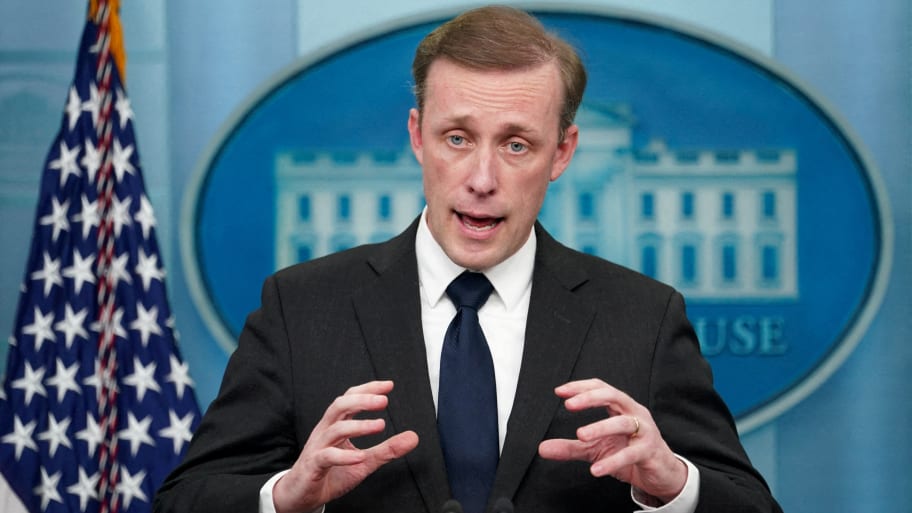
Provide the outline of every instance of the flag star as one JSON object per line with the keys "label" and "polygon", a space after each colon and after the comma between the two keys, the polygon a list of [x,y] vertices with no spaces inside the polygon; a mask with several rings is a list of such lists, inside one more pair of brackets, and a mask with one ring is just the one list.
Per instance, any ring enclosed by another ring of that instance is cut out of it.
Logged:
{"label": "flag star", "polygon": [[137,303],[137,318],[130,324],[129,329],[140,332],[143,347],[147,347],[149,339],[152,334],[159,336],[163,333],[158,321],[158,306],[153,306],[147,311],[142,303]]}
{"label": "flag star", "polygon": [[41,312],[37,305],[34,309],[34,319],[32,324],[23,327],[22,332],[27,335],[33,335],[35,338],[35,350],[39,351],[45,339],[55,342],[55,336],[51,328],[54,321],[54,315],[52,310],[45,317]]}
{"label": "flag star", "polygon": [[30,403],[32,398],[36,394],[47,397],[47,392],[42,382],[46,370],[40,366],[38,369],[33,369],[30,363],[26,361],[23,377],[13,381],[11,386],[15,389],[20,389],[24,391],[25,395],[25,403],[27,407]]}
{"label": "flag star", "polygon": [[172,439],[174,447],[174,454],[178,455],[182,449],[185,442],[190,442],[192,435],[190,427],[194,418],[194,412],[187,413],[183,418],[179,418],[174,410],[169,410],[170,425],[159,431],[159,435],[163,437]]}
{"label": "flag star", "polygon": [[76,214],[72,217],[73,223],[82,223],[82,233],[83,239],[88,239],[91,232],[92,227],[99,227],[101,219],[101,214],[98,201],[89,202],[88,197],[82,194],[81,201],[81,211]]}
{"label": "flag star", "polygon": [[138,357],[134,357],[134,373],[125,377],[123,380],[124,384],[136,387],[139,401],[143,400],[145,393],[150,390],[161,393],[160,387],[154,376],[157,365],[153,360],[150,364],[144,367]]}
{"label": "flag star", "polygon": [[114,138],[112,163],[118,183],[122,181],[125,173],[133,174],[135,173],[135,169],[130,162],[130,159],[134,151],[133,145],[129,145],[125,148],[121,147],[119,139]]}
{"label": "flag star", "polygon": [[120,124],[120,128],[123,129],[125,124],[133,117],[134,113],[132,110],[130,102],[125,93],[119,88],[116,93],[117,99],[115,103],[115,108],[118,113]]}
{"label": "flag star", "polygon": [[60,445],[73,449],[67,433],[71,420],[70,418],[66,418],[62,421],[58,421],[53,415],[49,415],[48,420],[49,424],[47,430],[38,434],[37,439],[49,442],[49,453],[52,459]]}
{"label": "flag star", "polygon": [[15,445],[15,457],[18,462],[24,449],[28,448],[38,452],[38,447],[32,436],[32,434],[37,425],[36,421],[32,421],[24,426],[18,416],[14,416],[13,432],[3,436],[2,442]]}
{"label": "flag star", "polygon": [[132,455],[135,457],[141,445],[144,443],[154,447],[155,445],[154,441],[148,433],[150,425],[152,421],[152,416],[148,416],[141,421],[138,421],[132,412],[128,412],[128,427],[118,432],[118,436],[121,441],[129,441]]}
{"label": "flag star", "polygon": [[82,110],[87,111],[91,113],[93,126],[97,126],[100,112],[102,99],[99,91],[94,82],[90,84],[90,99],[82,104]]}
{"label": "flag star", "polygon": [[66,490],[69,494],[78,496],[80,501],[80,511],[86,511],[89,499],[98,500],[97,484],[100,476],[97,472],[90,477],[81,466],[77,469],[79,473],[78,482],[66,488]]}
{"label": "flag star", "polygon": [[101,387],[101,378],[100,363],[98,359],[95,359],[94,372],[82,381],[83,386],[88,387],[94,387],[96,392],[96,401],[100,401]]}
{"label": "flag star", "polygon": [[119,281],[122,280],[127,283],[132,283],[132,279],[130,274],[127,269],[129,254],[125,251],[124,253],[116,257],[110,262],[110,266],[108,269],[108,276],[112,283],[112,287],[116,288]]}
{"label": "flag star", "polygon": [[172,335],[175,341],[180,341],[180,336],[179,332],[176,328],[176,322],[173,313],[166,321],[166,326],[172,331]]}
{"label": "flag star", "polygon": [[176,388],[178,398],[182,400],[185,389],[186,386],[193,387],[195,382],[189,377],[189,365],[185,362],[181,362],[174,354],[170,354],[170,365],[171,371],[166,377],[166,381],[174,384]]}
{"label": "flag star", "polygon": [[93,265],[95,260],[95,255],[90,253],[88,257],[83,257],[77,249],[73,255],[73,264],[63,270],[63,277],[74,279],[74,289],[77,295],[80,293],[83,285],[87,282],[94,284],[96,281]]}
{"label": "flag star", "polygon": [[144,193],[141,198],[140,208],[133,218],[141,225],[144,239],[148,239],[151,228],[155,227],[157,223],[151,203]]}
{"label": "flag star", "polygon": [[54,284],[61,286],[63,285],[63,280],[60,273],[60,260],[50,258],[49,253],[45,252],[43,256],[44,263],[42,269],[35,271],[30,275],[33,280],[44,280],[44,294],[46,298],[49,294]]}
{"label": "flag star", "polygon": [[85,169],[88,175],[90,183],[94,184],[96,175],[101,166],[101,152],[97,149],[89,138],[86,138],[84,145],[84,154],[83,158],[80,162]]}
{"label": "flag star", "polygon": [[51,501],[64,503],[57,489],[58,484],[62,475],[61,471],[55,473],[49,476],[44,467],[41,468],[41,484],[34,489],[34,493],[41,496],[41,510],[46,511]]}
{"label": "flag star", "polygon": [[86,427],[75,435],[77,439],[85,441],[88,447],[88,453],[90,456],[94,456],[97,446],[103,442],[103,433],[100,425],[94,418],[91,413],[87,413]]}
{"label": "flag star", "polygon": [[69,91],[68,100],[65,109],[66,114],[68,118],[69,130],[72,131],[78,121],[80,115],[82,110],[81,106],[82,104],[81,100],[75,87],[71,87]]}
{"label": "flag star", "polygon": [[61,140],[59,144],[59,155],[57,159],[51,161],[48,166],[51,169],[60,170],[60,187],[63,188],[69,175],[80,176],[80,171],[76,161],[81,147],[77,144],[73,149],[67,146],[65,141]]}
{"label": "flag star", "polygon": [[58,359],[56,362],[56,372],[54,376],[46,380],[46,384],[57,388],[58,403],[62,403],[66,393],[69,389],[79,394],[81,391],[76,382],[75,376],[79,368],[78,362],[73,363],[69,368],[64,365],[62,360]]}
{"label": "flag star", "polygon": [[158,256],[154,254],[147,257],[143,248],[139,248],[138,257],[139,261],[135,268],[135,272],[142,278],[144,292],[148,290],[153,279],[163,281],[166,272],[158,267]]}
{"label": "flag star", "polygon": [[84,322],[88,312],[87,308],[82,309],[79,313],[74,313],[71,305],[68,302],[65,306],[65,318],[54,325],[54,329],[65,334],[65,341],[67,349],[70,349],[74,340],[77,335],[88,341],[88,333],[84,327]]}
{"label": "flag star", "polygon": [[69,208],[69,200],[65,200],[62,204],[58,201],[56,197],[52,197],[52,211],[49,215],[44,216],[39,219],[39,224],[43,226],[52,225],[52,239],[55,243],[61,231],[69,231],[70,227],[67,217],[67,212]]}
{"label": "flag star", "polygon": [[[128,335],[122,324],[124,312],[122,307],[114,311],[112,318],[110,320],[110,324],[114,334],[116,336],[126,339]],[[101,333],[103,328],[101,321],[96,321],[89,326],[91,330],[97,333]]]}
{"label": "flag star", "polygon": [[123,226],[130,226],[132,223],[132,217],[129,210],[133,199],[128,197],[121,203],[118,198],[114,197],[112,201],[110,215],[111,221],[113,222],[115,234],[118,238],[120,236]]}
{"label": "flag star", "polygon": [[142,483],[146,476],[146,472],[142,470],[135,475],[131,475],[126,467],[121,467],[120,482],[116,483],[116,493],[123,499],[124,509],[128,509],[133,499],[136,498],[144,502],[148,502],[148,498],[143,491],[141,487]]}

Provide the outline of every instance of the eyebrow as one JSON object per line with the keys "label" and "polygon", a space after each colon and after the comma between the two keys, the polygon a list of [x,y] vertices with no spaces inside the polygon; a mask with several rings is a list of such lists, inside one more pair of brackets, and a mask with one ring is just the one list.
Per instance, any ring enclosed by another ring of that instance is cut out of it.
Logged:
{"label": "eyebrow", "polygon": [[[534,135],[538,135],[541,131],[526,125],[515,123],[508,123],[505,128],[505,132],[512,134],[527,135],[529,136]],[[472,116],[468,115],[457,116],[444,118],[444,121],[449,124],[467,125],[472,120]]]}

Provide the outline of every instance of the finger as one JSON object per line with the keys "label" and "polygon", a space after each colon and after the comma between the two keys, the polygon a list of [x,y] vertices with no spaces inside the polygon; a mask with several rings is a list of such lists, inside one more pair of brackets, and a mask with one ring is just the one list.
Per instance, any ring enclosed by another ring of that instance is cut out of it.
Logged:
{"label": "finger", "polygon": [[603,454],[595,461],[590,466],[590,472],[593,476],[598,477],[609,475],[615,476],[636,464],[643,458],[642,451],[636,447],[629,446],[617,451]]}
{"label": "finger", "polygon": [[589,379],[572,381],[559,386],[555,389],[555,393],[562,398],[566,398],[590,390],[606,386],[611,386],[600,379],[594,378]]}
{"label": "finger", "polygon": [[389,438],[383,442],[365,450],[369,459],[376,468],[388,462],[401,457],[410,452],[417,447],[419,440],[417,433],[413,431],[406,431],[397,434]]}
{"label": "finger", "polygon": [[347,420],[341,420],[331,424],[324,429],[317,431],[318,443],[321,446],[334,446],[339,447],[342,443],[347,441],[351,438],[357,438],[382,432],[385,427],[385,421],[382,419],[349,419]]}
{"label": "finger", "polygon": [[601,407],[608,408],[612,414],[635,412],[640,409],[640,405],[625,393],[607,384],[603,384],[602,386],[584,390],[566,398],[564,402],[565,407],[570,411],[578,411],[588,409]]}
{"label": "finger", "polygon": [[551,460],[562,461],[582,460],[589,461],[589,452],[591,445],[585,442],[579,440],[563,439],[549,439],[541,442],[539,446],[539,454],[542,458]]}
{"label": "finger", "polygon": [[385,408],[389,402],[386,395],[392,391],[394,384],[392,380],[379,380],[365,383],[351,387],[342,395],[336,398],[327,410],[328,414],[332,409],[331,418],[349,417],[361,411],[376,411]]}
{"label": "finger", "polygon": [[335,447],[326,447],[315,454],[313,460],[315,465],[321,473],[334,467],[355,465],[363,463],[368,459],[368,455],[365,451],[354,449],[354,450]]}
{"label": "finger", "polygon": [[328,426],[335,422],[352,418],[355,415],[364,411],[378,411],[386,408],[389,399],[384,395],[365,393],[348,393],[338,397],[330,404],[321,420],[321,424]]}
{"label": "finger", "polygon": [[342,395],[355,394],[388,394],[394,387],[394,382],[390,380],[376,380],[351,387]]}
{"label": "finger", "polygon": [[610,437],[620,437],[631,439],[635,436],[640,437],[646,429],[645,425],[645,420],[641,421],[638,417],[631,415],[616,415],[578,428],[577,433],[578,439],[584,442],[591,442]]}

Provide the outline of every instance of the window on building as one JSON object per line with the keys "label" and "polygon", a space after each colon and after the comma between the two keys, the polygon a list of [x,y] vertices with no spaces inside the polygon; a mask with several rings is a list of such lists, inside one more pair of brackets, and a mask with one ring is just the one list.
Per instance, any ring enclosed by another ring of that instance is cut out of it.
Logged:
{"label": "window on building", "polygon": [[337,219],[340,221],[349,221],[351,218],[351,198],[348,194],[344,194],[337,197]]}
{"label": "window on building", "polygon": [[774,191],[766,191],[762,193],[761,200],[762,218],[766,220],[772,220],[776,218],[777,211],[776,196]]}
{"label": "window on building", "polygon": [[305,194],[298,197],[298,211],[299,219],[306,222],[311,220],[311,199],[309,195]]}
{"label": "window on building", "polygon": [[594,195],[590,192],[583,192],[578,195],[578,211],[579,219],[585,221],[590,221],[595,219],[595,200]]}
{"label": "window on building", "polygon": [[297,247],[297,262],[305,262],[311,260],[313,257],[313,248],[308,244],[302,244]]}
{"label": "window on building", "polygon": [[721,265],[722,275],[722,279],[724,283],[729,284],[734,283],[737,279],[737,248],[735,244],[730,242],[728,242],[722,245],[721,253],[722,267]]}
{"label": "window on building", "polygon": [[761,275],[763,282],[768,284],[778,282],[780,269],[779,262],[779,249],[776,245],[770,244],[766,244],[761,247]]}
{"label": "window on building", "polygon": [[641,195],[641,218],[645,220],[653,220],[655,217],[655,198],[653,193],[646,192]]}
{"label": "window on building", "polygon": [[390,196],[385,194],[378,197],[378,210],[377,214],[379,219],[383,221],[389,221],[392,217],[392,200]]}
{"label": "window on building", "polygon": [[732,220],[735,216],[735,198],[734,193],[730,192],[724,192],[722,195],[722,202],[721,215],[724,220]]}
{"label": "window on building", "polygon": [[681,213],[682,219],[687,220],[693,219],[695,206],[694,203],[694,194],[691,192],[684,192],[681,196]]}
{"label": "window on building", "polygon": [[652,245],[644,245],[641,250],[641,270],[643,274],[653,278],[657,278],[658,266],[658,261],[657,248]]}
{"label": "window on building", "polygon": [[691,244],[684,244],[681,248],[681,278],[683,282],[688,284],[696,282],[697,278],[697,249],[695,245]]}
{"label": "window on building", "polygon": [[662,238],[658,234],[652,233],[645,233],[638,237],[637,243],[639,254],[639,264],[638,269],[644,274],[653,278],[660,279],[661,269],[661,254]]}

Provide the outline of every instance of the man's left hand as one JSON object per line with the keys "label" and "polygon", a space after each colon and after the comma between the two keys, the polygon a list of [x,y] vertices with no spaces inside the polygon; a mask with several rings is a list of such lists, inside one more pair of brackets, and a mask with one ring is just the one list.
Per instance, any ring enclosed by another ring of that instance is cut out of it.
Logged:
{"label": "man's left hand", "polygon": [[540,456],[547,459],[564,461],[577,460],[591,462],[590,471],[596,477],[609,475],[630,484],[641,492],[656,498],[663,504],[670,502],[681,492],[687,480],[687,467],[670,449],[664,440],[648,409],[635,401],[625,393],[597,378],[567,383],[555,389],[555,393],[565,400],[564,404],[567,410],[572,412],[595,408],[606,408],[610,417],[579,428],[576,434],[578,439],[554,439],[544,440],[539,447]]}

